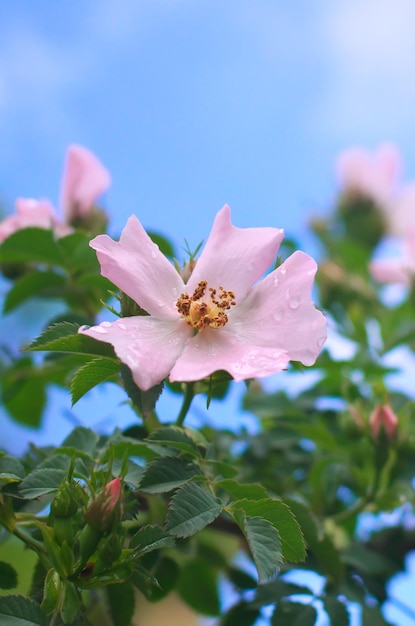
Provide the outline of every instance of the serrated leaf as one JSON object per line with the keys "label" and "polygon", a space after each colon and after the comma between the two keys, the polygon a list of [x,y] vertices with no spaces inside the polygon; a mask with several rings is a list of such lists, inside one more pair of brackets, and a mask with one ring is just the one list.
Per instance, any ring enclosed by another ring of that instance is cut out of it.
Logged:
{"label": "serrated leaf", "polygon": [[244,513],[240,516],[237,516],[238,523],[247,540],[258,574],[259,582],[263,582],[270,579],[281,568],[283,561],[280,538],[278,532],[270,522],[260,517],[247,517]]}
{"label": "serrated leaf", "polygon": [[16,587],[18,583],[18,576],[16,571],[11,564],[0,560],[0,589],[12,589]]}
{"label": "serrated leaf", "polygon": [[19,263],[23,262],[36,263],[43,263],[61,266],[65,263],[62,253],[52,231],[35,227],[29,227],[15,232],[5,239],[0,246],[0,262],[7,263]]}
{"label": "serrated leaf", "polygon": [[258,483],[246,484],[242,484],[235,480],[229,479],[224,479],[216,482],[216,485],[228,493],[233,499],[237,500],[247,498],[245,499],[259,500],[268,498],[268,493],[265,487],[264,487]]}
{"label": "serrated leaf", "polygon": [[124,389],[134,405],[138,410],[142,417],[147,417],[154,409],[158,399],[162,392],[164,384],[163,382],[157,384],[148,390],[146,391],[141,390],[136,384],[134,380],[130,369],[124,364],[120,364],[120,371]]}
{"label": "serrated leaf", "polygon": [[314,626],[317,619],[317,613],[313,606],[309,605],[286,601],[282,601],[277,605],[275,610],[271,619],[271,626]]}
{"label": "serrated leaf", "polygon": [[166,534],[165,530],[162,527],[154,525],[149,525],[141,528],[132,538],[129,547],[134,549],[134,556],[142,555],[157,549],[174,547],[175,543],[175,539],[171,536]]}
{"label": "serrated leaf", "polygon": [[234,502],[229,508],[231,515],[232,512],[243,511],[247,517],[260,517],[269,521],[278,532],[281,540],[282,552],[285,559],[292,561],[299,561],[304,560],[306,555],[304,541],[299,525],[295,517],[287,505],[280,500],[268,498],[261,500],[251,500],[245,499]]}
{"label": "serrated leaf", "polygon": [[108,343],[94,339],[84,334],[78,333],[79,325],[75,323],[67,322],[60,322],[51,325],[37,338],[24,349],[27,351],[53,351],[67,353],[85,354],[95,356],[101,356],[118,361],[112,346]]}
{"label": "serrated leaf", "polygon": [[19,595],[11,595],[0,597],[0,624],[3,626],[46,626],[47,622],[46,617],[39,605],[29,598]]}
{"label": "serrated leaf", "polygon": [[72,400],[72,406],[89,391],[97,385],[104,382],[117,382],[117,377],[119,373],[119,364],[113,360],[99,357],[90,361],[77,370],[72,379],[70,388]]}
{"label": "serrated leaf", "polygon": [[60,238],[57,242],[62,254],[65,263],[65,267],[72,270],[81,269],[79,270],[96,269],[98,272],[99,266],[95,253],[89,245],[90,237],[85,232],[77,231]]}
{"label": "serrated leaf", "polygon": [[22,496],[27,499],[33,499],[55,491],[59,486],[66,475],[65,470],[55,469],[42,469],[40,470],[35,470],[22,481],[19,486],[19,491]]}
{"label": "serrated leaf", "polygon": [[324,608],[328,615],[330,619],[331,626],[349,626],[350,622],[350,616],[347,608],[345,604],[338,599],[337,597],[328,595],[324,599]]}
{"label": "serrated leaf", "polygon": [[133,586],[128,582],[116,584],[107,586],[107,593],[110,612],[114,626],[130,626],[134,612],[135,604],[135,596]]}
{"label": "serrated leaf", "polygon": [[167,427],[163,427],[153,432],[147,439],[147,441],[163,445],[169,446],[177,450],[191,454],[193,456],[200,457],[200,453],[194,440],[187,434],[183,428],[176,426],[171,426]]}
{"label": "serrated leaf", "polygon": [[24,274],[15,281],[12,287],[8,292],[4,301],[3,310],[6,314],[31,297],[38,296],[46,297],[44,296],[55,297],[60,292],[65,283],[65,277],[52,271],[44,271],[34,270]]}
{"label": "serrated leaf", "polygon": [[203,487],[195,483],[188,483],[179,489],[172,498],[167,515],[167,520],[166,527],[168,532],[174,536],[179,537],[186,537],[194,534],[201,530],[215,519],[222,512],[222,506],[219,500]]}
{"label": "serrated leaf", "polygon": [[94,457],[99,439],[98,433],[88,428],[82,426],[78,426],[66,437],[57,451],[79,453],[81,452],[92,458]]}
{"label": "serrated leaf", "polygon": [[24,478],[25,474],[25,470],[21,462],[16,458],[9,455],[0,455],[0,483],[6,484],[7,483],[20,481]]}
{"label": "serrated leaf", "polygon": [[148,465],[140,482],[140,490],[150,493],[165,493],[177,488],[186,483],[196,476],[202,475],[200,468],[195,464],[173,457],[162,457],[154,460]]}

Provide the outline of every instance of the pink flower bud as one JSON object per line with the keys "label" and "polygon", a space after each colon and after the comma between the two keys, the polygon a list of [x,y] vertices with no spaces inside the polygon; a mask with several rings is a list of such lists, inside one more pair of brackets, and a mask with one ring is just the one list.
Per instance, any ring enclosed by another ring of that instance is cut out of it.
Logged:
{"label": "pink flower bud", "polygon": [[392,409],[389,405],[378,404],[374,410],[369,420],[371,432],[373,439],[378,439],[382,429],[386,434],[390,441],[395,437],[398,422],[398,418]]}
{"label": "pink flower bud", "polygon": [[111,528],[122,519],[123,511],[124,507],[122,485],[121,480],[117,477],[107,484],[104,488],[89,505],[85,514],[85,518],[88,524],[105,532]]}

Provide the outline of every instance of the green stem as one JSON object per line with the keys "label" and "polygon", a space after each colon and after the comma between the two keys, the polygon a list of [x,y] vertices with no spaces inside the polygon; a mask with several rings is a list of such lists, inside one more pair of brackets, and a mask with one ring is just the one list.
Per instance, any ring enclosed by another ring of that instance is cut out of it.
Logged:
{"label": "green stem", "polygon": [[185,383],[185,389],[182,406],[178,416],[175,423],[178,427],[182,425],[186,417],[190,407],[192,401],[194,397],[194,383],[192,382],[190,383]]}

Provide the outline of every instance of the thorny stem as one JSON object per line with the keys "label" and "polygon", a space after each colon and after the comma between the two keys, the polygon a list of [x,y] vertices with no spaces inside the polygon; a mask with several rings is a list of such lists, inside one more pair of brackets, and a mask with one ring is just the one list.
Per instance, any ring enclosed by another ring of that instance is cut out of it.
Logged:
{"label": "thorny stem", "polygon": [[182,425],[186,417],[190,407],[192,401],[194,397],[194,382],[184,383],[185,389],[182,406],[178,416],[175,423],[178,427]]}

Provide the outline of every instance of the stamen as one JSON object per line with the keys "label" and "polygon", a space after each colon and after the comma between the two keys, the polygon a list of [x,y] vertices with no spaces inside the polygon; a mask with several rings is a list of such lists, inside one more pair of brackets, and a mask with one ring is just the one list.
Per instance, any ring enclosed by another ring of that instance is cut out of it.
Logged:
{"label": "stamen", "polygon": [[198,330],[208,327],[215,328],[222,328],[228,321],[228,317],[225,311],[236,305],[236,300],[234,292],[225,290],[222,286],[219,286],[219,295],[216,288],[209,287],[207,290],[207,281],[200,281],[191,296],[187,293],[182,293],[176,304],[178,312],[186,319],[187,323]]}

